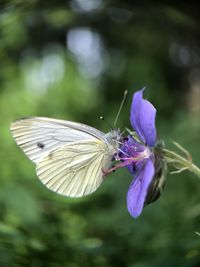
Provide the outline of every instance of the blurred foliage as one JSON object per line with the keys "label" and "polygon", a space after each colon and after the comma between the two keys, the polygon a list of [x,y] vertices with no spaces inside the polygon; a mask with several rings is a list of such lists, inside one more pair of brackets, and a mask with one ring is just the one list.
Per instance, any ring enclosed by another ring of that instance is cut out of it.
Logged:
{"label": "blurred foliage", "polygon": [[[188,267],[200,265],[200,236],[194,232],[200,231],[199,181],[187,172],[175,175],[169,175],[164,195],[155,203],[148,206],[136,221],[131,218],[126,209],[126,192],[132,178],[126,169],[120,170],[108,178],[95,194],[79,199],[69,199],[51,192],[42,185],[36,177],[33,165],[16,146],[9,131],[10,122],[23,116],[45,116],[77,121],[91,125],[104,131],[109,131],[108,123],[113,122],[125,89],[129,89],[129,95],[117,125],[122,129],[129,126],[129,110],[133,92],[143,86],[148,88],[145,93],[157,108],[157,125],[160,136],[170,145],[170,138],[175,140],[191,151],[195,163],[199,164],[200,108],[200,28],[199,5],[185,2],[162,3],[162,1],[148,1],[142,6],[137,1],[75,0],[68,1],[16,0],[2,0],[0,6],[0,60],[1,64],[0,75],[0,202],[0,266],[49,266],[53,267],[100,266],[110,267],[115,266],[142,267],[153,266]],[[98,119],[100,115],[105,115],[107,123]]]}

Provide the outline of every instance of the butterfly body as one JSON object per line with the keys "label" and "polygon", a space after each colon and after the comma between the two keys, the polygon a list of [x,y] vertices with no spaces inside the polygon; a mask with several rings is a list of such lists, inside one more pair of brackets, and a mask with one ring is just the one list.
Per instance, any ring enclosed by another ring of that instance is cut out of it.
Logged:
{"label": "butterfly body", "polygon": [[117,154],[121,138],[120,130],[113,130],[106,134],[92,127],[79,123],[42,117],[28,117],[16,121],[11,124],[11,130],[16,142],[24,152],[36,165],[36,171],[39,178],[49,189],[70,197],[79,197],[90,194],[96,190],[104,180],[104,174],[109,168],[112,162],[114,155]]}

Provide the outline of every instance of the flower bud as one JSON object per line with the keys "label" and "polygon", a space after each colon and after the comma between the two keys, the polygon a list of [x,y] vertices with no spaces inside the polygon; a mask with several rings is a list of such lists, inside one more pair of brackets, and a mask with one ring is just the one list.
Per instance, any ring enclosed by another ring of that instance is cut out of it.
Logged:
{"label": "flower bud", "polygon": [[154,156],[155,154],[154,168],[155,166],[155,174],[153,179],[148,189],[147,195],[145,201],[145,205],[147,205],[155,201],[159,198],[163,191],[165,185],[166,179],[167,169],[167,165],[163,157],[162,149],[163,145],[164,144],[159,144],[155,149]]}

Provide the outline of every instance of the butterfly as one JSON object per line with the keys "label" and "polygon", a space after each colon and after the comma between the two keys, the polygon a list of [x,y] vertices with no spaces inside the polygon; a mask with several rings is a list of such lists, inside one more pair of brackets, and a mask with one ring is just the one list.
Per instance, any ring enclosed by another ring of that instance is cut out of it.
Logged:
{"label": "butterfly", "polygon": [[17,120],[11,124],[11,131],[17,144],[23,151],[36,165],[36,172],[39,178],[44,185],[51,190],[66,196],[73,197],[79,197],[93,193],[102,183],[106,174],[109,173],[109,169],[115,156],[118,152],[121,140],[121,134],[119,129],[115,129],[106,134],[94,128],[81,123],[74,122],[43,117],[28,117]]}

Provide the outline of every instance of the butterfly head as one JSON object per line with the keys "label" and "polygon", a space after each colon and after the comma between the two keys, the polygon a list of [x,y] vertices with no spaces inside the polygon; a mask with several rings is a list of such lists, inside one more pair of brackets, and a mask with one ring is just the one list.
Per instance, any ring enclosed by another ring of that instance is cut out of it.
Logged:
{"label": "butterfly head", "polygon": [[114,129],[107,133],[106,135],[106,139],[107,139],[109,144],[113,145],[115,147],[119,147],[122,141],[122,134],[119,128],[118,129]]}

